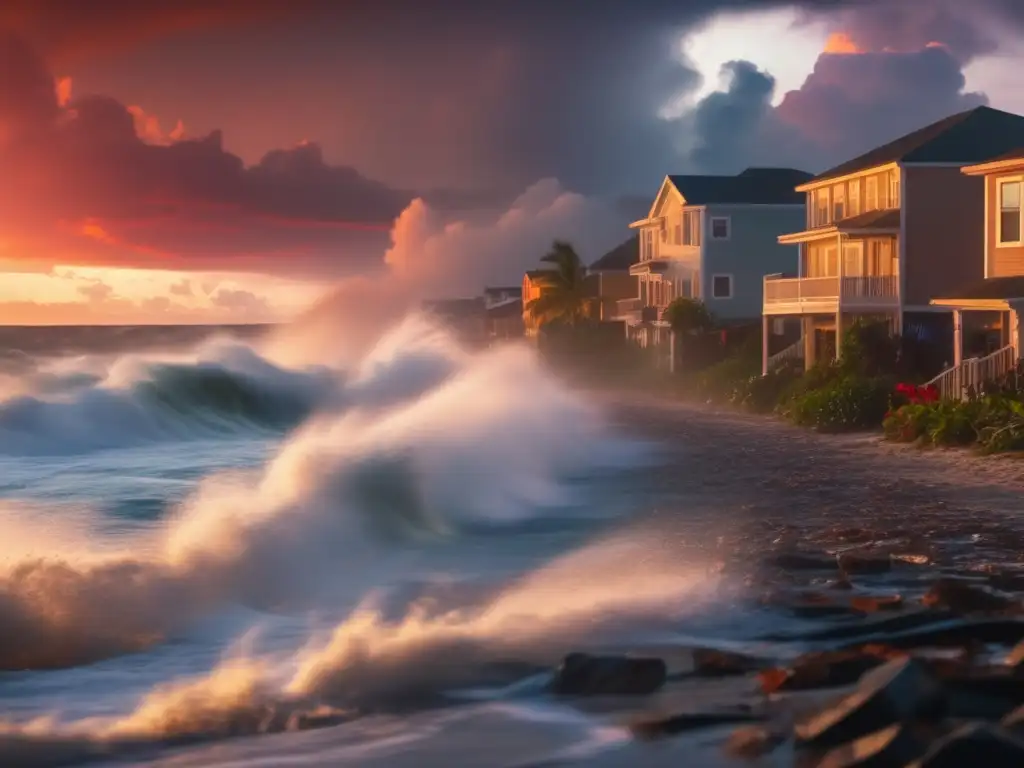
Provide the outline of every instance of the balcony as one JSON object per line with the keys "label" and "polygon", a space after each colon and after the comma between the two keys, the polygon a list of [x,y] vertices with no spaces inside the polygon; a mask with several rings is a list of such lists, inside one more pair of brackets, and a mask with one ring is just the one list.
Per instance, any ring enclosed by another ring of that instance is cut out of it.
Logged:
{"label": "balcony", "polygon": [[625,321],[630,324],[635,324],[643,322],[653,322],[659,320],[664,307],[651,306],[639,298],[620,299],[616,303],[616,319]]}
{"label": "balcony", "polygon": [[883,311],[899,308],[899,276],[870,276],[785,278],[781,275],[769,275],[764,278],[763,313],[776,315],[799,314],[832,313],[840,310],[863,311]]}

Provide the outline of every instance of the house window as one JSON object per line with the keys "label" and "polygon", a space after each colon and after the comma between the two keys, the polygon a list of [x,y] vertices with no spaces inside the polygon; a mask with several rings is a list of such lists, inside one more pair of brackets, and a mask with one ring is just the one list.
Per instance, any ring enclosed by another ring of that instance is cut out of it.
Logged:
{"label": "house window", "polygon": [[785,323],[785,318],[777,317],[772,319],[772,334],[778,336],[784,335],[786,330]]}
{"label": "house window", "polygon": [[733,297],[733,276],[730,274],[717,274],[712,276],[712,297],[716,299],[729,299]]}
{"label": "house window", "polygon": [[674,236],[673,243],[677,245],[682,244],[682,218],[675,223],[674,228]]}
{"label": "house window", "polygon": [[899,171],[892,171],[889,173],[888,208],[894,209],[900,207],[900,176]]}
{"label": "house window", "polygon": [[1018,181],[1000,183],[1000,206],[998,243],[1005,244],[1022,242],[1022,182]]}
{"label": "house window", "polygon": [[860,197],[860,179],[854,179],[849,183],[849,187],[847,205],[847,216],[855,216],[861,214]]}
{"label": "house window", "polygon": [[700,246],[700,211],[686,211],[683,213],[682,232],[682,245]]}
{"label": "house window", "polygon": [[879,208],[878,180],[877,176],[871,176],[866,179],[866,192],[865,211],[873,211]]}
{"label": "house window", "polygon": [[692,281],[689,279],[683,279],[679,281],[679,296],[685,298],[694,298],[692,290]]}
{"label": "house window", "polygon": [[827,225],[829,222],[829,193],[828,189],[821,189],[817,191],[815,199],[815,213],[813,226],[818,227]]}
{"label": "house window", "polygon": [[833,217],[833,221],[837,221],[846,217],[846,212],[845,185],[841,184],[833,187],[832,203]]}
{"label": "house window", "polygon": [[710,221],[711,238],[715,240],[728,240],[730,237],[730,221],[729,217],[712,217]]}

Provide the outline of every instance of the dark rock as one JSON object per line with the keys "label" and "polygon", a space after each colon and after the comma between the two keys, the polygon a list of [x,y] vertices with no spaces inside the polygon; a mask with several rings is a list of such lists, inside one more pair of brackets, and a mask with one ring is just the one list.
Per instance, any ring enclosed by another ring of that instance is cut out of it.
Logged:
{"label": "dark rock", "polygon": [[865,675],[855,691],[794,724],[794,735],[801,745],[827,748],[847,743],[894,724],[908,720],[936,718],[941,714],[944,704],[942,688],[922,662],[908,657],[889,662]]}
{"label": "dark rock", "polygon": [[738,728],[731,734],[725,745],[725,751],[732,756],[747,759],[756,759],[769,753],[786,740],[785,734],[770,729],[762,725],[752,725]]}
{"label": "dark rock", "polygon": [[1020,733],[1024,733],[1024,705],[1015,709],[1001,720],[1001,725],[1005,728],[1013,732]]}
{"label": "dark rock", "polygon": [[947,698],[948,715],[955,718],[997,720],[1008,716],[1019,706],[1024,703],[1024,680],[1011,674],[1006,669],[972,669],[968,668],[957,673],[942,675],[942,682]]}
{"label": "dark rock", "polygon": [[964,580],[946,577],[939,579],[922,598],[923,605],[935,608],[944,608],[959,614],[1005,612],[1019,607],[1019,602],[1008,597],[999,594],[981,585]]}
{"label": "dark rock", "polygon": [[839,567],[836,558],[826,554],[805,552],[790,552],[778,554],[771,558],[768,563],[784,570],[802,570],[835,571]]}
{"label": "dark rock", "polygon": [[1006,665],[1018,673],[1024,673],[1024,640],[1016,645],[1009,653],[1006,658]]}
{"label": "dark rock", "polygon": [[1024,765],[1024,743],[1010,732],[998,726],[984,723],[968,723],[934,743],[919,761],[911,764],[908,768],[962,768],[978,765],[987,768],[1019,768]]}
{"label": "dark rock", "polygon": [[610,695],[645,695],[655,692],[663,686],[667,677],[667,668],[665,662],[658,658],[608,657],[592,656],[581,653],[572,653],[565,657],[551,684],[551,691],[558,695],[583,696]]}
{"label": "dark rock", "polygon": [[910,726],[898,723],[882,730],[871,733],[847,744],[842,745],[828,752],[818,764],[816,768],[889,768],[893,766],[903,766],[923,755],[928,746],[928,741]]}
{"label": "dark rock", "polygon": [[758,676],[764,692],[805,690],[843,686],[855,683],[866,673],[884,664],[892,656],[880,648],[867,648],[850,651],[813,652],[801,656],[787,669],[776,668],[761,671]]}
{"label": "dark rock", "polygon": [[692,651],[694,668],[693,675],[703,677],[720,677],[744,675],[758,670],[766,664],[764,660],[729,651],[707,648],[697,648]]}
{"label": "dark rock", "polygon": [[729,724],[757,722],[760,718],[747,711],[724,711],[722,712],[692,713],[685,713],[657,719],[638,721],[630,725],[630,730],[636,738],[648,740],[670,736],[693,730]]}
{"label": "dark rock", "polygon": [[862,613],[869,614],[885,611],[890,611],[899,610],[903,605],[903,598],[898,595],[891,595],[887,596],[860,596],[852,598],[850,603],[852,608],[857,611]]}
{"label": "dark rock", "polygon": [[848,575],[864,575],[886,573],[892,569],[892,560],[888,554],[847,552],[838,556],[837,560],[840,571]]}

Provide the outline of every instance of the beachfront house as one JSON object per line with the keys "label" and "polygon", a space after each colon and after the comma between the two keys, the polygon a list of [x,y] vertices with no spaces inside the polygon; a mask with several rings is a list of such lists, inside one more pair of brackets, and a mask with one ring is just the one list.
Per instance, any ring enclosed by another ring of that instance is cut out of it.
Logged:
{"label": "beachfront house", "polygon": [[483,301],[485,309],[488,336],[492,341],[512,339],[522,337],[525,331],[523,319],[523,286],[510,287],[485,287],[483,294]]}
{"label": "beachfront house", "polygon": [[646,218],[629,225],[639,234],[639,261],[629,270],[637,279],[637,295],[619,303],[618,316],[626,322],[630,336],[643,344],[667,339],[668,328],[661,319],[663,310],[678,296],[702,300],[717,319],[726,323],[757,319],[761,314],[763,275],[795,269],[798,248],[778,242],[778,236],[804,223],[804,199],[794,188],[812,177],[810,173],[788,168],[750,168],[736,175],[670,175],[665,178]]}
{"label": "beachfront house", "polygon": [[588,277],[592,282],[598,302],[598,319],[605,321],[619,320],[619,307],[622,300],[631,298],[637,295],[637,277],[631,274],[631,267],[639,261],[639,236],[635,234],[591,264],[588,269]]}
{"label": "beachfront house", "polygon": [[983,185],[983,212],[981,232],[978,236],[979,254],[977,269],[979,278],[931,301],[933,306],[951,310],[953,323],[952,366],[934,381],[944,397],[960,398],[987,381],[1000,378],[1017,367],[1021,358],[1020,318],[1024,308],[1024,139],[1021,147],[989,161],[965,166],[961,170],[966,177],[980,180]]}
{"label": "beachfront house", "polygon": [[[841,331],[857,318],[885,319],[898,334],[910,323],[927,333],[940,334],[949,324],[948,310],[936,306],[931,301],[984,278],[983,243],[985,192],[981,177],[960,172],[963,165],[983,163],[1024,144],[1024,117],[984,106],[945,118],[834,167],[796,187],[806,198],[806,219],[802,229],[778,237],[779,243],[799,246],[798,273],[768,275],[763,280],[763,371],[786,357],[802,357],[808,369],[818,360],[839,356]],[[800,318],[803,337],[795,344],[771,355],[771,325],[780,318]]]}

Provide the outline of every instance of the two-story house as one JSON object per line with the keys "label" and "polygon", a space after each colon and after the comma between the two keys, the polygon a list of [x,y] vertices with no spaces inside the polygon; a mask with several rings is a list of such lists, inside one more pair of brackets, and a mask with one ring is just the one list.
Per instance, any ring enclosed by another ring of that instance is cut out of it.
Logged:
{"label": "two-story house", "polygon": [[637,277],[631,274],[630,270],[639,260],[639,237],[635,234],[628,239],[605,254],[590,265],[588,269],[588,279],[592,280],[597,299],[598,319],[605,321],[618,319],[618,310],[620,301],[637,295]]}
{"label": "two-story house", "polygon": [[1018,365],[1022,358],[1021,316],[1024,311],[1024,140],[1021,147],[989,161],[962,167],[964,176],[981,179],[983,186],[983,210],[979,254],[980,279],[932,300],[931,305],[952,310],[953,326],[952,367],[933,381],[946,397],[961,397],[986,381],[1000,377]]}
{"label": "two-story house", "polygon": [[798,256],[795,246],[780,244],[777,236],[804,224],[804,198],[794,187],[812,178],[810,173],[788,168],[750,168],[734,176],[696,175],[670,175],[665,178],[646,218],[629,225],[639,232],[640,260],[629,271],[639,279],[637,297],[619,303],[619,317],[641,332],[659,329],[662,310],[678,296],[702,300],[717,319],[728,322],[755,319],[761,314],[763,275],[794,268]]}
{"label": "two-story house", "polygon": [[[802,355],[808,368],[820,359],[840,354],[840,334],[857,316],[887,319],[898,334],[909,320],[919,326],[935,318],[932,299],[983,278],[982,248],[985,190],[981,179],[961,173],[963,165],[982,163],[1024,144],[1024,117],[982,106],[945,118],[834,167],[797,187],[807,197],[804,229],[778,237],[779,243],[800,246],[797,276],[768,275],[763,288],[764,336],[768,341],[770,321],[781,317],[801,317],[803,332],[800,344],[773,356]],[[763,365],[765,372],[773,363],[765,343]]]}

